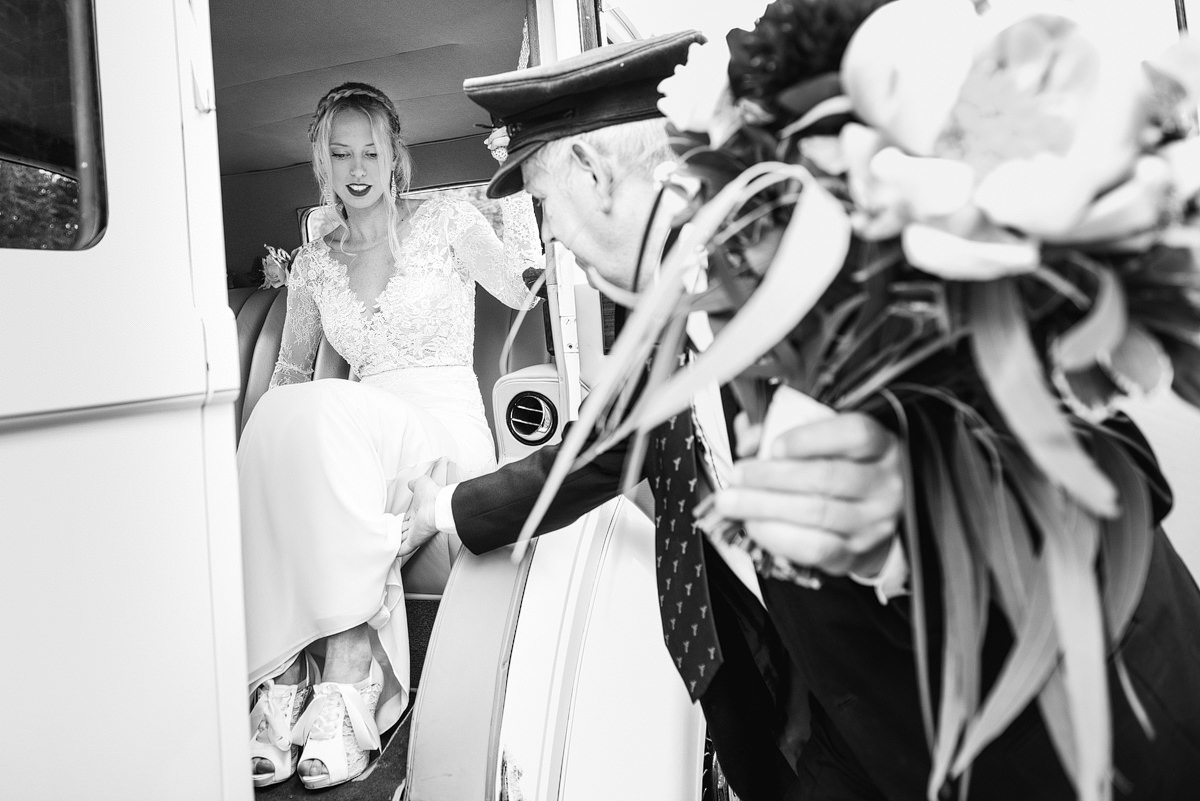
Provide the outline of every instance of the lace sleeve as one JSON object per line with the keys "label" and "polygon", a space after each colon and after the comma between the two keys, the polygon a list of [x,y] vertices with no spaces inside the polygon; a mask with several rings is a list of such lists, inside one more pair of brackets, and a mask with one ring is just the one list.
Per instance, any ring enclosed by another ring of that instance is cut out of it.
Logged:
{"label": "lace sleeve", "polygon": [[524,271],[530,268],[542,269],[544,265],[536,223],[530,198],[525,192],[521,192],[500,200],[505,241],[498,239],[492,226],[478,209],[466,202],[455,203],[451,209],[450,242],[456,264],[499,300],[512,308],[519,309],[536,305],[537,297],[530,299],[523,277]]}
{"label": "lace sleeve", "polygon": [[310,258],[306,249],[297,255],[288,284],[287,307],[279,355],[268,388],[307,381],[313,374],[313,366],[322,331],[319,312],[307,279]]}

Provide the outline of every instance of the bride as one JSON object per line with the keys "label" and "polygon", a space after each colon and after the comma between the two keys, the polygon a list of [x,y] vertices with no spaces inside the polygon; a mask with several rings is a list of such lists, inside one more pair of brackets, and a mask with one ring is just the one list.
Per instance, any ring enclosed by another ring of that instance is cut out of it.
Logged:
{"label": "bride", "polygon": [[[536,239],[506,235],[503,245],[481,213],[467,202],[438,199],[415,203],[396,199],[407,189],[412,164],[392,101],[372,85],[351,82],[334,88],[319,103],[310,130],[313,166],[325,203],[337,209],[338,228],[298,252],[289,282],[286,319],[279,357],[267,391],[245,426],[238,452],[243,543],[254,785],[262,787],[284,781],[297,771],[307,789],[336,785],[364,772],[368,751],[380,747],[379,733],[397,722],[408,701],[409,651],[398,554],[403,516],[411,498],[407,481],[437,468],[464,479],[495,468],[494,447],[473,368],[475,282],[515,309],[528,304],[522,271],[541,262],[538,250],[521,251],[514,243]],[[322,332],[362,380],[309,380]],[[531,228],[533,220],[527,198],[524,207],[510,203],[503,208],[506,226]]]}

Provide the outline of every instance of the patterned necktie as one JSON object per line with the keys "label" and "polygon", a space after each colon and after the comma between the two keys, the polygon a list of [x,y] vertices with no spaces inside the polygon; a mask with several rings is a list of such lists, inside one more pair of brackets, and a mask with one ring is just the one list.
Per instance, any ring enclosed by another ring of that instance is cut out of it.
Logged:
{"label": "patterned necktie", "polygon": [[661,617],[666,645],[693,701],[702,695],[723,660],[713,619],[704,560],[703,535],[696,524],[693,511],[704,486],[698,471],[700,440],[696,437],[690,411],[674,416],[653,431],[650,446],[654,454],[653,494],[655,498],[656,566]]}

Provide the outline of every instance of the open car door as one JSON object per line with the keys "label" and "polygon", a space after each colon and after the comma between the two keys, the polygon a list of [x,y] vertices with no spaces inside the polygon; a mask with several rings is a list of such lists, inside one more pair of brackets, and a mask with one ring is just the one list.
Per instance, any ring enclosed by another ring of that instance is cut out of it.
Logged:
{"label": "open car door", "polygon": [[5,644],[6,726],[0,742],[4,797],[29,799],[65,797],[224,800],[251,798],[246,769],[245,655],[232,408],[238,390],[234,322],[227,305],[206,0],[170,0],[132,5],[123,0],[6,0],[0,7],[6,79],[0,83],[0,196],[4,210],[0,256],[0,364],[0,526],[6,553],[0,560],[0,616]]}

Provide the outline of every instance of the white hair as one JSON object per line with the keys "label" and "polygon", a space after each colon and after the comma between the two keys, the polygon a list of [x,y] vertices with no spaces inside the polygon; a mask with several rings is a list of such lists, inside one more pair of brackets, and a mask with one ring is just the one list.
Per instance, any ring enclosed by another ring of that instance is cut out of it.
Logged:
{"label": "white hair", "polygon": [[657,167],[664,162],[675,162],[677,158],[669,143],[665,119],[657,118],[609,126],[595,130],[569,136],[549,142],[532,154],[523,166],[547,172],[552,175],[562,175],[570,157],[572,144],[585,141],[604,156],[612,157],[615,163],[622,165],[628,173],[641,172],[648,178],[652,177]]}

